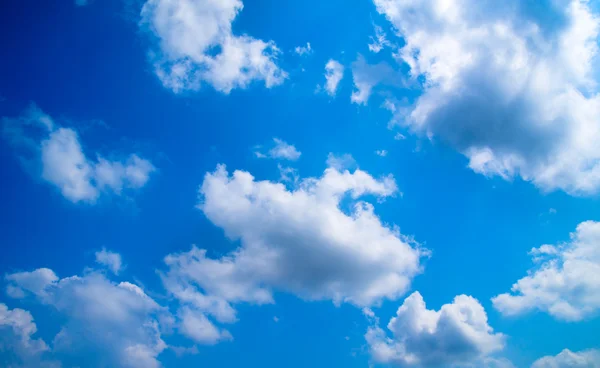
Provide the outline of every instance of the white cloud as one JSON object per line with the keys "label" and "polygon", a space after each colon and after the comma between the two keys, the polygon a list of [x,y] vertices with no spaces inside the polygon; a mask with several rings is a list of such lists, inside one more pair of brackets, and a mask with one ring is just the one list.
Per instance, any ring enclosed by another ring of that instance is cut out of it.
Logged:
{"label": "white cloud", "polygon": [[350,154],[336,155],[332,154],[334,153],[329,153],[326,163],[328,167],[330,167],[339,171],[350,170],[354,169],[358,166],[355,160]]}
{"label": "white cloud", "polygon": [[241,0],[214,1],[210,0],[148,0],[142,8],[140,25],[142,29],[149,31],[154,37],[155,46],[150,54],[157,75],[165,87],[172,89],[175,93],[190,90],[197,90],[205,83],[224,93],[228,93],[235,88],[246,88],[250,83],[263,80],[267,88],[281,84],[287,78],[287,74],[277,66],[276,60],[280,52],[273,41],[266,42],[247,35],[233,35],[232,23],[244,6]]}
{"label": "white cloud", "polygon": [[[273,293],[277,291],[292,293],[306,300],[332,300],[337,304],[345,302],[360,306],[374,305],[385,298],[394,299],[406,292],[413,277],[421,271],[420,258],[426,253],[396,229],[385,226],[375,214],[372,204],[357,200],[362,196],[371,195],[381,198],[393,196],[398,191],[394,179],[390,176],[377,180],[364,171],[357,170],[352,173],[328,168],[321,178],[306,178],[300,181],[295,190],[289,190],[281,183],[255,180],[249,172],[235,171],[231,176],[222,165],[214,173],[207,173],[200,189],[201,200],[198,206],[210,221],[222,228],[230,240],[240,240],[241,246],[228,254],[217,258],[208,258],[207,251],[194,246],[190,251],[167,256],[165,262],[169,269],[161,275],[166,288],[185,307],[210,316],[220,323],[232,323],[238,321],[234,304],[241,303],[262,304],[273,303]],[[353,202],[346,214],[341,208],[340,202],[346,198]],[[215,331],[209,336],[215,339],[223,334]]]}
{"label": "white cloud", "polygon": [[402,367],[420,367],[451,366],[478,363],[480,367],[490,354],[503,349],[506,337],[500,333],[494,333],[492,328],[488,324],[486,312],[477,300],[469,296],[461,295],[455,297],[453,303],[443,305],[439,311],[428,310],[422,297],[418,292],[413,292],[399,308],[395,317],[391,319],[387,326],[392,335],[390,338],[383,329],[379,327],[377,316],[370,319],[376,323],[370,327],[365,335],[373,360],[379,363],[389,363]]}
{"label": "white cloud", "polygon": [[399,133],[396,133],[395,137],[394,135],[394,140],[405,140],[406,138],[403,134]]}
{"label": "white cloud", "polygon": [[377,64],[368,64],[362,55],[358,55],[357,60],[352,63],[352,70],[354,86],[355,90],[352,92],[351,99],[353,103],[366,105],[374,87],[378,85],[385,85],[395,87],[401,87],[406,84],[400,73],[395,70],[386,62],[381,62]]}
{"label": "white cloud", "polygon": [[375,151],[376,155],[377,155],[381,157],[386,157],[388,153],[388,151],[386,150],[377,150]]}
{"label": "white cloud", "polygon": [[499,2],[489,0],[435,1],[373,0],[379,12],[388,18],[406,43],[396,54],[399,61],[406,63],[415,82],[422,81],[423,93],[410,108],[398,112],[395,117],[396,122],[407,126],[417,133],[440,138],[468,157],[470,169],[486,175],[497,175],[507,179],[518,175],[546,191],[561,189],[571,194],[586,195],[597,193],[600,186],[600,98],[597,92],[597,74],[595,59],[598,54],[599,19],[585,0],[550,1],[542,16],[531,9],[531,5],[515,0]]}
{"label": "white cloud", "polygon": [[532,364],[531,368],[600,368],[600,351],[595,349],[591,349],[578,352],[573,352],[565,348],[562,352],[555,356],[548,356],[538,359]]}
{"label": "white cloud", "polygon": [[158,321],[161,315],[169,315],[168,311],[160,306],[137,286],[127,282],[116,283],[109,280],[102,274],[94,271],[82,276],[74,276],[60,279],[49,269],[39,269],[34,271],[8,275],[6,278],[12,288],[23,293],[20,297],[32,295],[42,304],[51,307],[62,316],[66,322],[54,339],[52,353],[54,357],[68,356],[70,361],[78,362],[83,365],[89,365],[89,353],[93,352],[97,359],[97,366],[146,367],[160,367],[157,357],[167,346],[161,338]]}
{"label": "white cloud", "polygon": [[511,293],[500,294],[492,299],[495,308],[505,315],[519,315],[536,309],[546,312],[559,319],[570,321],[578,321],[597,314],[600,309],[600,283],[596,275],[600,275],[600,222],[587,221],[579,224],[575,232],[571,234],[571,241],[558,245],[546,245],[532,249],[530,253],[537,266],[528,271],[528,275],[517,281],[511,288]]}
{"label": "white cloud", "polygon": [[37,339],[32,337],[37,331],[37,327],[30,312],[18,308],[10,309],[4,304],[0,302],[0,360],[4,364],[18,364],[15,366],[36,367],[44,366],[40,362],[41,354],[49,350],[47,344],[41,339]]}
{"label": "white cloud", "polygon": [[[301,152],[297,150],[295,146],[288,143],[278,138],[273,138],[274,145],[267,153],[263,153],[258,150],[254,152],[257,158],[270,158],[275,159],[295,161],[299,159],[301,155]],[[261,146],[257,146],[256,148],[261,148]]]}
{"label": "white cloud", "polygon": [[104,248],[102,250],[95,253],[96,262],[107,267],[110,271],[116,275],[121,271],[123,266],[121,256],[119,253],[108,251]]}
{"label": "white cloud", "polygon": [[386,35],[381,26],[374,25],[375,33],[375,37],[371,36],[370,38],[371,42],[369,43],[368,47],[371,52],[378,53],[385,47],[391,46],[390,42],[386,39]]}
{"label": "white cloud", "polygon": [[147,182],[151,173],[155,171],[154,166],[148,161],[132,153],[125,161],[110,161],[97,154],[97,161],[88,158],[84,152],[77,133],[75,130],[58,126],[51,117],[45,114],[33,105],[20,116],[15,118],[3,118],[4,136],[15,148],[20,156],[21,161],[31,170],[43,179],[58,188],[63,196],[74,203],[81,202],[95,203],[102,193],[111,192],[121,196],[123,189],[133,190],[143,187]]}
{"label": "white cloud", "polygon": [[313,51],[309,42],[307,42],[306,46],[299,46],[295,47],[294,52],[299,55],[302,56],[311,54]]}
{"label": "white cloud", "polygon": [[337,61],[332,59],[330,59],[325,66],[325,77],[326,81],[324,87],[325,91],[331,96],[335,96],[339,83],[342,79],[344,74],[344,66]]}

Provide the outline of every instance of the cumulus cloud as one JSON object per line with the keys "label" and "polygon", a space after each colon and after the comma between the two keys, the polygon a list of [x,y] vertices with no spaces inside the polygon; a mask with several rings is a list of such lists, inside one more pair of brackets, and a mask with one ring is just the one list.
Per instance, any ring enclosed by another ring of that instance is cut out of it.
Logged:
{"label": "cumulus cloud", "polygon": [[[237,171],[230,175],[222,164],[213,173],[207,173],[200,189],[200,201],[198,207],[212,223],[223,229],[228,239],[240,241],[240,246],[228,254],[215,258],[208,255],[206,250],[192,247],[191,251],[170,255],[164,260],[169,269],[161,275],[166,288],[193,316],[197,316],[202,324],[208,323],[201,315],[205,314],[220,323],[232,323],[237,321],[236,303],[264,304],[273,303],[275,291],[292,293],[306,300],[331,300],[337,304],[345,302],[360,306],[374,305],[385,298],[394,299],[406,292],[413,277],[421,271],[420,259],[427,252],[397,230],[384,225],[375,214],[373,205],[358,199],[367,195],[383,198],[393,196],[398,190],[392,176],[376,179],[364,171],[356,170],[352,173],[328,167],[321,178],[307,178],[300,180],[295,189],[288,189],[281,183],[255,180],[249,172]],[[209,334],[197,338],[213,341],[231,338],[226,331],[212,329]],[[349,206],[346,213],[342,208],[342,200]]]}
{"label": "cumulus cloud", "polygon": [[11,366],[25,367],[44,366],[49,365],[40,364],[41,354],[49,350],[47,344],[41,339],[32,337],[37,331],[37,327],[30,312],[19,308],[10,309],[4,304],[0,302],[0,359],[2,363]]}
{"label": "cumulus cloud", "polygon": [[96,262],[107,267],[110,271],[116,275],[121,271],[123,266],[121,256],[119,253],[108,251],[104,248],[102,250],[95,253]]}
{"label": "cumulus cloud", "polygon": [[422,82],[422,93],[413,105],[396,113],[395,121],[411,128],[413,132],[438,138],[454,147],[468,158],[470,169],[486,175],[496,175],[508,179],[517,176],[532,182],[544,191],[561,190],[577,195],[596,194],[600,186],[600,98],[597,93],[597,72],[594,61],[598,53],[599,18],[584,0],[549,1],[543,15],[533,10],[529,3],[516,0],[498,2],[490,0],[434,1],[374,0],[377,10],[391,22],[406,43],[395,56],[410,67],[410,75],[415,82]]}
{"label": "cumulus cloud", "polygon": [[[6,279],[13,290],[20,290],[19,298],[31,296],[41,304],[51,307],[66,321],[58,334],[54,337],[52,353],[55,358],[69,356],[69,360],[82,365],[89,365],[90,354],[95,357],[98,366],[143,367],[160,367],[157,357],[166,347],[161,335],[158,321],[163,315],[169,317],[168,311],[160,306],[139,287],[127,282],[116,283],[109,280],[101,273],[93,271],[82,276],[73,276],[60,279],[49,268],[7,275]],[[35,326],[27,330],[35,333]]]}
{"label": "cumulus cloud", "polygon": [[374,88],[378,85],[384,85],[394,87],[401,87],[405,86],[405,81],[401,74],[393,68],[386,62],[381,62],[377,64],[368,64],[363,56],[359,55],[356,61],[352,63],[352,71],[354,87],[351,97],[351,102],[358,104],[366,105]]}
{"label": "cumulus cloud", "polygon": [[[288,143],[278,138],[273,138],[274,145],[267,153],[263,153],[259,150],[255,151],[256,157],[261,158],[270,158],[274,159],[295,161],[299,159],[301,155],[301,152],[297,150],[295,146]],[[261,148],[261,146],[257,146],[256,148]]]}
{"label": "cumulus cloud", "polygon": [[200,89],[203,84],[207,84],[226,94],[235,88],[245,88],[253,82],[263,81],[267,88],[281,84],[287,77],[287,73],[280,69],[275,61],[280,52],[273,41],[266,42],[247,35],[234,35],[232,29],[232,24],[244,6],[241,0],[214,1],[210,0],[148,0],[142,8],[140,27],[152,35],[154,46],[149,56],[154,66],[155,72],[165,87],[172,89],[175,93],[184,91]]}
{"label": "cumulus cloud", "polygon": [[344,66],[337,61],[332,59],[330,59],[325,66],[325,77],[326,81],[323,87],[318,86],[317,90],[320,90],[322,88],[331,96],[335,96],[338,86],[340,82],[343,78],[344,72]]}
{"label": "cumulus cloud", "polygon": [[294,52],[298,55],[302,56],[307,55],[312,53],[313,51],[309,42],[307,42],[306,46],[299,46],[295,47]]}
{"label": "cumulus cloud", "polygon": [[44,180],[58,188],[63,196],[74,203],[81,202],[95,203],[101,194],[110,192],[116,195],[121,195],[125,189],[130,190],[138,189],[144,186],[155,169],[151,162],[132,153],[126,160],[111,161],[96,153],[96,160],[88,158],[84,152],[77,133],[74,129],[59,126],[52,118],[33,105],[20,116],[13,118],[3,118],[3,130],[5,139],[14,147],[25,168],[40,176]]}
{"label": "cumulus cloud", "polygon": [[532,364],[531,368],[600,368],[600,351],[595,349],[591,349],[578,352],[573,352],[568,349],[564,349],[562,352],[555,356],[546,356],[537,360]]}
{"label": "cumulus cloud", "polygon": [[456,296],[452,303],[443,305],[439,311],[427,309],[421,294],[415,291],[404,301],[386,327],[391,333],[391,338],[378,324],[378,318],[371,315],[370,319],[375,323],[364,334],[374,362],[392,364],[402,367],[428,367],[465,365],[475,363],[479,366],[492,367],[501,360],[490,359],[489,355],[504,348],[505,336],[500,333],[495,333],[488,323],[486,312],[479,302],[470,296],[462,295]]}
{"label": "cumulus cloud", "polygon": [[558,319],[570,321],[578,321],[596,314],[600,308],[600,283],[597,276],[600,272],[600,222],[586,221],[578,225],[569,242],[557,245],[543,245],[530,251],[536,266],[528,271],[528,275],[517,281],[511,288],[511,293],[500,294],[492,299],[495,308],[505,315],[518,315],[537,309],[548,313]]}

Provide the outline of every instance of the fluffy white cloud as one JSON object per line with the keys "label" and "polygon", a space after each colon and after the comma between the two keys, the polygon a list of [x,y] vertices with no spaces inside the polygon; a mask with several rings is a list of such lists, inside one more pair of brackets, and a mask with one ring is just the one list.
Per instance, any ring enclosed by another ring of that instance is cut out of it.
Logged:
{"label": "fluffy white cloud", "polygon": [[374,0],[377,10],[388,18],[406,42],[397,54],[398,60],[407,64],[414,81],[423,81],[423,92],[413,105],[399,110],[394,120],[418,133],[441,138],[469,158],[469,168],[486,175],[498,175],[507,179],[518,175],[546,191],[560,189],[572,194],[584,195],[597,193],[600,187],[600,99],[597,93],[597,71],[594,60],[598,54],[599,17],[591,11],[587,0],[548,1],[543,13],[534,11],[531,4],[519,1],[467,0],[438,1]]}
{"label": "fluffy white cloud", "polygon": [[313,51],[309,42],[307,42],[306,46],[297,46],[294,50],[295,53],[301,56],[307,55],[312,53]]}
{"label": "fluffy white cloud", "polygon": [[280,52],[273,41],[266,42],[247,35],[235,36],[232,31],[232,23],[243,8],[242,0],[148,0],[142,8],[140,26],[153,35],[155,46],[150,55],[157,75],[165,86],[177,93],[186,90],[197,90],[205,83],[212,85],[215,89],[228,94],[233,88],[245,88],[253,81],[264,81],[267,88],[281,84],[288,75],[276,65],[276,58]]}
{"label": "fluffy white cloud", "polygon": [[518,315],[537,309],[546,312],[559,319],[570,321],[577,321],[595,315],[600,309],[600,279],[596,276],[600,274],[600,222],[588,221],[578,225],[569,242],[557,245],[545,245],[532,249],[530,253],[537,266],[528,272],[528,275],[517,281],[512,287],[511,292],[499,295],[492,299],[495,308],[505,315]]}
{"label": "fluffy white cloud", "polygon": [[325,66],[325,75],[326,81],[324,87],[325,91],[331,96],[335,96],[339,82],[342,80],[344,72],[344,68],[342,64],[335,60],[330,59]]}
{"label": "fluffy white cloud", "polygon": [[10,309],[4,304],[0,302],[0,360],[3,365],[22,367],[44,366],[40,362],[41,354],[49,350],[45,342],[41,339],[36,339],[31,336],[37,332],[37,327],[30,312],[18,308]]}
{"label": "fluffy white cloud", "polygon": [[368,64],[363,56],[359,55],[356,61],[352,63],[352,70],[354,86],[355,90],[352,92],[351,99],[353,103],[366,105],[374,87],[378,85],[385,85],[393,87],[400,87],[405,86],[405,82],[401,74],[395,70],[386,62],[381,62],[377,64]]}
{"label": "fluffy white cloud", "polygon": [[116,283],[109,280],[102,274],[94,271],[82,276],[73,276],[60,279],[50,269],[39,269],[34,271],[7,275],[6,279],[11,290],[20,290],[19,298],[32,294],[41,304],[53,307],[67,322],[53,340],[53,355],[57,357],[69,356],[70,361],[76,361],[83,365],[89,365],[89,357],[94,355],[97,366],[144,367],[160,367],[157,357],[167,346],[161,338],[158,320],[167,320],[170,315],[166,309],[160,306],[137,286],[127,282]]}
{"label": "fluffy white cloud", "polygon": [[[384,298],[394,299],[406,292],[413,277],[421,271],[420,259],[426,252],[396,229],[385,226],[375,214],[372,204],[357,200],[361,196],[372,195],[382,199],[398,193],[394,179],[390,176],[378,180],[361,170],[350,172],[328,168],[321,178],[307,178],[298,182],[295,189],[289,189],[282,183],[255,180],[249,172],[235,171],[231,176],[222,165],[214,173],[207,173],[200,189],[199,209],[232,240],[240,240],[241,246],[220,258],[210,258],[205,250],[194,247],[188,252],[170,255],[165,259],[168,269],[162,276],[165,287],[191,315],[190,324],[205,326],[204,331],[196,340],[217,341],[231,337],[227,332],[208,327],[204,314],[221,323],[234,323],[237,319],[234,303],[273,304],[273,291],[289,292],[307,300],[333,300],[336,304],[347,302],[359,306],[375,305]],[[348,208],[349,214],[342,209],[342,200]]]}
{"label": "fluffy white cloud", "polygon": [[143,187],[149,179],[151,173],[155,171],[154,166],[148,161],[132,153],[125,161],[110,161],[97,154],[97,160],[89,159],[84,152],[77,133],[74,129],[57,126],[53,119],[34,105],[17,118],[3,118],[3,129],[5,138],[14,146],[27,168],[46,181],[57,187],[65,198],[76,203],[82,201],[94,204],[101,194],[105,192],[111,192],[117,195],[121,195],[124,189],[134,190]]}
{"label": "fluffy white cloud", "polygon": [[102,250],[95,253],[96,262],[107,267],[108,269],[116,275],[121,271],[123,266],[121,256],[119,253],[108,251],[104,248]]}
{"label": "fluffy white cloud", "polygon": [[[288,143],[278,138],[273,138],[274,145],[267,153],[263,153],[259,151],[255,151],[255,155],[259,158],[267,158],[286,160],[295,161],[299,159],[301,155],[301,152],[297,150],[295,146]],[[257,146],[256,148],[261,148],[261,146]]]}
{"label": "fluffy white cloud", "polygon": [[555,356],[547,356],[539,359],[532,364],[531,368],[600,368],[600,351],[595,349],[591,349],[578,352],[573,352],[565,348],[562,352]]}
{"label": "fluffy white cloud", "polygon": [[446,367],[470,364],[477,362],[478,366],[494,366],[497,360],[490,361],[488,355],[504,348],[505,336],[500,333],[494,333],[492,328],[488,325],[487,316],[484,309],[476,299],[465,295],[455,297],[453,303],[443,305],[439,311],[428,310],[422,297],[418,292],[413,292],[404,302],[387,326],[392,335],[390,338],[383,329],[378,326],[378,319],[371,314],[370,319],[376,322],[370,327],[365,335],[373,360],[380,363],[389,363],[402,367]]}

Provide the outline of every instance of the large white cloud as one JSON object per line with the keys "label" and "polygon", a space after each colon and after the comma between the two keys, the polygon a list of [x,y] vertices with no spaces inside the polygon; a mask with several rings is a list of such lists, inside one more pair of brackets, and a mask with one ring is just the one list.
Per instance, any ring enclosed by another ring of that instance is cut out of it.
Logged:
{"label": "large white cloud", "polygon": [[74,129],[62,127],[55,123],[53,119],[38,108],[33,105],[20,116],[13,118],[6,117],[2,119],[4,136],[14,148],[27,169],[58,188],[63,196],[73,202],[82,202],[95,203],[102,193],[112,193],[120,196],[126,190],[131,191],[143,187],[148,181],[152,173],[156,170],[150,161],[142,158],[135,154],[130,154],[125,160],[109,160],[96,153],[96,160],[87,157],[80,142],[78,134]]}
{"label": "large white cloud", "polygon": [[216,90],[227,93],[236,88],[245,88],[253,81],[264,81],[267,88],[283,83],[287,74],[277,66],[276,61],[279,51],[274,42],[266,42],[247,35],[233,35],[232,23],[243,8],[242,0],[148,0],[142,8],[140,27],[153,33],[155,45],[151,58],[157,75],[165,86],[176,92],[199,89],[205,83],[213,86]]}
{"label": "large white cloud", "polygon": [[[358,170],[351,172],[328,168],[320,178],[307,178],[298,182],[297,187],[289,189],[282,183],[258,181],[248,172],[235,171],[231,176],[222,165],[215,172],[207,173],[200,189],[200,202],[198,206],[210,221],[222,228],[230,240],[240,240],[241,245],[229,254],[216,258],[210,258],[205,250],[194,247],[188,252],[170,255],[164,259],[169,269],[161,275],[166,288],[187,310],[208,315],[221,323],[234,323],[237,319],[234,303],[273,304],[273,291],[280,291],[292,293],[306,300],[332,300],[336,303],[348,302],[358,306],[374,305],[385,298],[394,299],[406,292],[413,277],[421,270],[420,259],[426,252],[396,229],[384,225],[375,214],[373,205],[357,199],[370,194],[381,199],[398,193],[395,181],[391,176],[376,179],[364,171]],[[209,339],[216,341],[230,337],[226,331],[213,330]],[[342,211],[342,201],[348,209],[349,213]]]}
{"label": "large white cloud", "polygon": [[[137,286],[128,282],[115,283],[109,280],[101,273],[92,271],[81,276],[73,276],[60,279],[49,268],[7,275],[6,279],[9,284],[9,295],[20,298],[32,296],[42,304],[52,307],[66,322],[53,340],[52,355],[58,359],[65,356],[81,365],[90,366],[90,357],[94,358],[94,366],[149,367],[160,367],[157,356],[167,347],[161,337],[160,321],[171,321],[172,317],[166,309],[160,306]],[[26,328],[30,336],[35,330],[35,326]]]}
{"label": "large white cloud", "polygon": [[600,351],[595,349],[591,349],[578,352],[573,352],[565,348],[562,352],[555,356],[549,356],[543,357],[537,360],[532,364],[531,368],[600,368]]}
{"label": "large white cloud", "polygon": [[532,249],[530,253],[533,257],[536,267],[528,271],[528,275],[519,280],[512,286],[511,293],[500,294],[492,299],[495,308],[506,315],[519,315],[536,309],[546,312],[559,319],[570,321],[577,321],[597,314],[600,309],[600,256],[600,222],[586,221],[578,225],[569,242],[557,245],[545,245]]}
{"label": "large white cloud", "polygon": [[387,326],[391,334],[391,338],[378,324],[378,319],[368,310],[366,314],[375,322],[368,330],[365,337],[374,361],[380,363],[388,363],[402,367],[448,367],[476,365],[489,367],[500,366],[511,366],[509,362],[490,358],[489,355],[503,349],[506,337],[500,333],[494,333],[488,323],[486,311],[477,300],[469,296],[461,295],[455,297],[452,303],[443,305],[439,311],[428,310],[420,293],[416,292],[407,297]]}
{"label": "large white cloud", "polygon": [[470,167],[480,173],[508,178],[520,176],[546,191],[560,189],[572,194],[583,195],[598,193],[600,186],[600,101],[597,92],[597,68],[599,19],[586,0],[568,0],[544,1],[544,12],[535,11],[531,2],[482,0],[374,0],[377,9],[391,21],[406,42],[396,55],[399,61],[406,63],[414,80],[423,82],[423,94],[411,105],[398,109],[395,120],[418,133],[440,138],[468,157]]}

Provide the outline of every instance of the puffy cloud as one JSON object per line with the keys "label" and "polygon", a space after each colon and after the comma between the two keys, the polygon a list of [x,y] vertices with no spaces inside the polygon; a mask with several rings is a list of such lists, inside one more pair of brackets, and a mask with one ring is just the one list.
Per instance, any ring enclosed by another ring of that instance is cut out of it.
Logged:
{"label": "puffy cloud", "polygon": [[600,367],[600,351],[595,349],[591,349],[578,352],[573,352],[565,348],[562,352],[555,356],[548,356],[538,359],[532,364],[531,368],[596,368]]}
{"label": "puffy cloud", "polygon": [[307,42],[306,46],[299,46],[295,47],[294,52],[299,55],[302,56],[307,55],[312,53],[313,51],[309,42]]}
{"label": "puffy cloud", "polygon": [[586,195],[597,193],[600,185],[600,102],[596,87],[598,75],[594,61],[598,53],[597,39],[600,19],[585,0],[546,1],[544,14],[534,11],[529,3],[516,0],[499,2],[491,0],[436,1],[374,0],[377,9],[395,26],[405,43],[396,55],[399,61],[406,63],[415,82],[422,81],[423,92],[411,106],[398,110],[395,120],[418,133],[440,138],[469,158],[469,168],[486,175],[497,175],[507,179],[518,175],[546,191],[561,189],[571,194]]}
{"label": "puffy cloud", "polygon": [[145,367],[160,367],[157,357],[167,346],[162,339],[158,322],[162,315],[169,316],[168,310],[160,306],[137,286],[127,282],[116,283],[109,280],[102,274],[94,271],[82,276],[74,276],[60,279],[49,269],[39,269],[34,271],[8,275],[6,279],[13,289],[20,290],[25,294],[34,296],[41,304],[50,306],[67,321],[53,341],[53,355],[57,357],[69,356],[70,360],[89,365],[90,354],[95,357],[98,366]]}
{"label": "puffy cloud", "polygon": [[476,299],[465,295],[456,296],[451,304],[444,304],[439,311],[428,310],[422,297],[418,292],[413,292],[404,302],[387,326],[392,335],[390,338],[383,329],[378,326],[378,319],[373,316],[369,318],[376,323],[368,329],[365,335],[373,360],[380,363],[389,363],[402,367],[411,367],[464,366],[477,362],[477,366],[494,366],[498,361],[489,359],[488,355],[504,348],[505,336],[500,333],[494,333],[492,328],[488,325],[487,316],[484,309]]}
{"label": "puffy cloud", "polygon": [[40,363],[41,354],[49,350],[45,342],[41,339],[36,339],[32,337],[37,331],[37,327],[30,312],[18,308],[10,309],[4,304],[0,302],[0,359],[3,364],[29,367],[40,366],[45,366]]}
{"label": "puffy cloud", "polygon": [[[352,173],[328,167],[321,178],[306,178],[298,182],[296,189],[289,189],[281,183],[255,180],[249,172],[235,171],[231,176],[223,166],[218,166],[215,172],[207,173],[200,189],[199,209],[232,240],[240,240],[241,245],[230,253],[217,258],[208,257],[206,250],[193,247],[190,251],[167,256],[164,260],[169,269],[161,275],[166,288],[191,315],[190,324],[207,326],[207,322],[199,313],[207,315],[221,323],[234,323],[237,319],[235,303],[265,304],[274,302],[273,295],[274,291],[289,292],[307,300],[332,300],[336,303],[348,302],[361,307],[376,304],[384,298],[395,299],[407,290],[413,277],[421,271],[420,259],[426,252],[396,229],[385,226],[374,213],[374,206],[357,199],[368,194],[384,199],[397,193],[396,181],[390,176],[376,179],[364,171],[356,170]],[[227,332],[205,327],[205,332],[197,340],[217,341],[230,337]],[[342,201],[349,206],[347,214],[342,208]]]}
{"label": "puffy cloud", "polygon": [[339,82],[342,80],[344,72],[344,66],[337,61],[332,59],[330,59],[325,66],[325,75],[326,81],[324,87],[325,91],[331,96],[335,96]]}
{"label": "puffy cloud", "polygon": [[58,126],[51,117],[42,112],[38,107],[32,106],[20,116],[15,118],[3,118],[4,136],[17,150],[21,160],[27,168],[40,175],[42,179],[57,187],[63,196],[74,203],[81,202],[95,203],[102,193],[111,192],[117,195],[121,195],[124,189],[132,190],[142,188],[147,182],[151,173],[155,171],[154,166],[148,161],[132,153],[125,161],[110,161],[97,154],[97,161],[92,160],[85,155],[76,130]]}
{"label": "puffy cloud", "polygon": [[232,31],[232,23],[243,8],[242,0],[215,1],[211,0],[148,0],[142,8],[140,26],[153,35],[155,45],[150,55],[157,75],[165,87],[172,89],[175,93],[190,90],[197,90],[205,83],[224,93],[228,93],[235,88],[245,88],[253,81],[264,81],[267,88],[281,84],[287,78],[287,74],[276,65],[276,58],[280,52],[273,41],[266,42],[247,35],[235,36]]}
{"label": "puffy cloud", "polygon": [[405,81],[401,74],[395,70],[386,62],[381,62],[377,64],[368,64],[363,56],[359,55],[356,61],[352,63],[352,71],[355,90],[352,92],[351,99],[353,103],[366,105],[374,87],[378,85],[385,85],[395,87],[401,87],[405,86]]}
{"label": "puffy cloud", "polygon": [[[267,153],[263,153],[259,151],[255,151],[255,155],[259,158],[267,158],[286,160],[295,161],[299,159],[301,155],[301,152],[297,150],[295,146],[288,143],[278,138],[273,138],[274,145]],[[261,146],[257,146],[256,148],[261,148]]]}
{"label": "puffy cloud", "polygon": [[107,267],[108,269],[116,275],[121,271],[123,266],[121,256],[119,253],[108,251],[104,248],[102,250],[95,253],[96,262]]}
{"label": "puffy cloud", "polygon": [[538,248],[533,248],[530,253],[537,266],[528,271],[528,275],[517,281],[511,288],[512,292],[499,295],[492,299],[495,308],[505,315],[519,315],[535,309],[543,311],[561,320],[578,321],[596,314],[600,308],[600,281],[597,276],[600,272],[600,222],[586,221],[578,225],[569,242],[557,245],[543,245]]}

